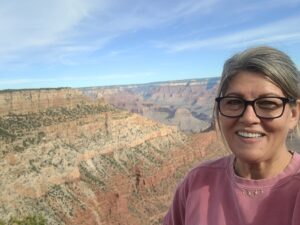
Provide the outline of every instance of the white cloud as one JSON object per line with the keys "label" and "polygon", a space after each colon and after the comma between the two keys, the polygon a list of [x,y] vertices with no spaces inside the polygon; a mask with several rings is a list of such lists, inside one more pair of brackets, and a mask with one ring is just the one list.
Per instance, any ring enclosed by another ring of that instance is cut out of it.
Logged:
{"label": "white cloud", "polygon": [[300,30],[299,26],[300,22],[300,16],[286,19],[254,28],[246,30],[235,32],[221,36],[216,36],[205,39],[203,39],[171,43],[161,43],[157,44],[157,47],[165,49],[170,52],[177,52],[196,49],[204,48],[208,47],[217,48],[228,48],[246,46],[251,45],[264,44],[268,44],[282,42],[291,42],[300,41]]}
{"label": "white cloud", "polygon": [[300,3],[300,0],[284,0],[286,1],[278,0],[259,0],[255,1],[250,1],[245,4],[245,2],[243,1],[233,1],[229,6],[229,8],[231,4],[235,4],[236,7],[232,8],[231,8],[230,12],[241,13],[239,14],[251,13],[250,17],[251,16],[256,13],[260,13],[262,12],[267,13],[268,10],[270,10],[278,8],[280,9],[293,7]]}
{"label": "white cloud", "polygon": [[146,0],[109,0],[53,0],[49,1],[43,0],[30,0],[24,1],[12,0],[10,1],[1,1],[0,18],[0,64],[8,62],[12,60],[21,60],[34,62],[50,58],[58,60],[75,54],[94,51],[102,47],[114,38],[119,36],[129,31],[157,26],[179,19],[194,13],[203,13],[208,11],[220,0],[187,0],[183,1],[179,0],[169,1],[154,0],[150,3]]}
{"label": "white cloud", "polygon": [[73,81],[71,82],[86,81],[94,81],[92,82],[104,81],[128,79],[136,79],[137,76],[149,77],[153,75],[153,73],[149,72],[141,72],[137,73],[116,73],[112,74],[90,75],[80,76],[68,75],[58,76],[54,77],[42,78],[12,79],[0,79],[0,86],[5,85],[23,84],[32,83],[49,83],[66,82]]}
{"label": "white cloud", "polygon": [[[83,56],[101,49],[114,39],[129,32],[166,26],[170,24],[175,24],[193,16],[203,16],[202,22],[206,23],[207,15],[212,16],[216,14],[230,12],[229,4],[219,0],[151,0],[106,0],[28,0],[24,1],[12,0],[8,1],[0,0],[1,4],[0,13],[0,66],[6,64],[50,64],[54,63],[67,64],[77,64],[76,56]],[[251,43],[267,41],[297,40],[297,33],[300,22],[298,17],[294,28],[287,30],[286,26],[290,28],[289,21],[267,26],[230,34],[219,37],[215,36],[205,39],[164,44],[160,44],[161,47],[173,52],[210,46],[232,46],[238,43]],[[265,7],[261,7],[261,1],[256,1],[243,5],[245,11],[256,11],[261,9],[297,4],[300,0],[290,0],[286,1],[276,0],[264,0]],[[236,3],[238,10],[243,11],[239,1],[232,0],[232,4]],[[281,30],[281,33],[274,30]]]}
{"label": "white cloud", "polygon": [[65,75],[53,77],[43,78],[36,78],[4,79],[0,79],[0,89],[5,90],[5,89],[40,88],[44,88],[65,87],[74,87],[72,88],[80,87],[103,86],[111,85],[113,84],[115,85],[132,84],[136,83],[136,78],[141,76],[150,82],[152,77],[153,77],[153,73],[149,72],[140,72],[138,73],[114,73],[95,75],[78,76],[74,75]]}
{"label": "white cloud", "polygon": [[26,79],[9,79],[7,80],[0,80],[0,86],[10,85],[23,84],[28,83],[33,81]]}
{"label": "white cloud", "polygon": [[0,44],[1,46],[0,51],[14,51],[30,47],[50,45],[58,41],[62,41],[64,35],[85,17],[86,17],[91,9],[91,5],[86,4],[84,0],[62,1],[58,0],[46,1],[33,0],[23,1],[11,0],[13,1],[6,1],[1,3],[0,18]]}

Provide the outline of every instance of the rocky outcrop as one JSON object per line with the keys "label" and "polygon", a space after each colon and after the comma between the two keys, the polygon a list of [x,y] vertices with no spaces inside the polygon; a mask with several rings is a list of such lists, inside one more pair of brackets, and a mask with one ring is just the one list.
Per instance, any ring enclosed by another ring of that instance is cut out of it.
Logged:
{"label": "rocky outcrop", "polygon": [[79,104],[91,102],[90,99],[85,96],[79,91],[75,89],[67,88],[58,88],[56,89],[43,89],[21,90],[16,90],[0,91],[0,116],[2,116],[11,113],[23,114],[39,112],[40,111],[44,111],[49,108],[66,107],[71,107],[77,104]]}
{"label": "rocky outcrop", "polygon": [[178,108],[175,113],[174,117],[172,119],[172,123],[177,125],[178,126],[180,130],[187,132],[199,133],[200,132],[204,130],[202,129],[209,127],[210,123],[203,120],[198,120],[200,119],[195,118],[189,110],[185,108]]}

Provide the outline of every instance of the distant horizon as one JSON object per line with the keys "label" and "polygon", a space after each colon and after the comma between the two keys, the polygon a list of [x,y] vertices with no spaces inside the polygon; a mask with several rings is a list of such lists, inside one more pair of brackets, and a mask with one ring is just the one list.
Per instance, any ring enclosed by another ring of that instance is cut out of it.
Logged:
{"label": "distant horizon", "polygon": [[70,89],[76,89],[95,88],[110,88],[119,87],[134,86],[153,85],[165,84],[179,82],[183,82],[194,81],[192,80],[198,81],[210,79],[219,79],[222,77],[219,77],[215,76],[217,77],[211,77],[195,78],[176,80],[169,80],[152,82],[144,83],[129,84],[113,85],[99,86],[95,86],[75,87],[68,86],[62,87],[45,87],[33,88],[29,88],[9,89],[0,89],[0,93],[3,92],[25,91],[38,90],[51,90]]}
{"label": "distant horizon", "polygon": [[175,80],[196,79],[215,77],[220,77],[224,61],[235,53],[250,47],[265,45],[277,48],[288,54],[295,63],[300,70],[300,0],[268,0],[240,1],[230,0],[226,2],[219,0],[172,0],[161,1],[155,0],[151,2],[144,0],[112,0],[108,1],[80,0],[69,1],[65,0],[41,1],[29,0],[25,2],[14,0],[1,2],[0,15],[0,90],[52,88],[66,87],[75,88],[98,86],[112,86],[149,83]]}

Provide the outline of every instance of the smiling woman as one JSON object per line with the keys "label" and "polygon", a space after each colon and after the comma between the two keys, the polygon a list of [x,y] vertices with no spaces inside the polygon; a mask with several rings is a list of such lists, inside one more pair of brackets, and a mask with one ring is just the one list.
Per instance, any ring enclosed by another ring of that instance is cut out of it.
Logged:
{"label": "smiling woman", "polygon": [[164,220],[164,225],[183,225],[198,224],[202,225],[247,224],[263,225],[267,224],[278,225],[288,224],[293,225],[300,225],[300,155],[293,150],[286,147],[286,139],[291,132],[298,134],[300,110],[300,91],[298,85],[299,74],[294,64],[285,53],[269,47],[259,47],[249,49],[235,55],[229,59],[225,63],[214,110],[214,114],[217,131],[220,135],[225,146],[233,153],[229,156],[199,165],[190,172],[179,186],[175,194],[173,203]]}

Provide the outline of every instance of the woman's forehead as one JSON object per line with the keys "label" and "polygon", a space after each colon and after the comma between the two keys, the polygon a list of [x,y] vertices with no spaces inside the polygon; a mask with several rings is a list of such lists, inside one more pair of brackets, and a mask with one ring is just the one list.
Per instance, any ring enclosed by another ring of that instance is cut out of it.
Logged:
{"label": "woman's forehead", "polygon": [[229,80],[227,85],[226,90],[223,90],[224,95],[233,94],[257,97],[259,96],[266,95],[283,95],[283,92],[281,88],[271,80],[265,74],[254,72],[253,72],[244,71],[239,73],[234,76]]}

